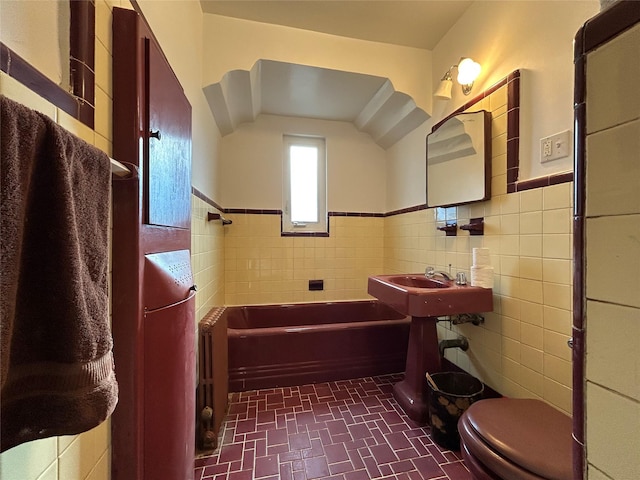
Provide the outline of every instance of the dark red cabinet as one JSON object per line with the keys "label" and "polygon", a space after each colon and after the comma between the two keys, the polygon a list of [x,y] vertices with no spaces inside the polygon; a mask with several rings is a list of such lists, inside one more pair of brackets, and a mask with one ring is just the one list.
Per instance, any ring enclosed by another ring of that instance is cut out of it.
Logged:
{"label": "dark red cabinet", "polygon": [[190,289],[192,282],[188,249],[179,251],[159,253],[145,256],[145,309],[143,322],[144,338],[144,419],[143,423],[144,437],[144,479],[189,479],[193,474],[195,427],[194,421],[195,401],[195,369],[194,290]]}
{"label": "dark red cabinet", "polygon": [[148,192],[146,205],[147,223],[155,225],[183,228],[190,228],[191,151],[191,108],[168,64],[154,41],[147,40],[148,64],[147,72],[149,88],[149,152],[146,165]]}

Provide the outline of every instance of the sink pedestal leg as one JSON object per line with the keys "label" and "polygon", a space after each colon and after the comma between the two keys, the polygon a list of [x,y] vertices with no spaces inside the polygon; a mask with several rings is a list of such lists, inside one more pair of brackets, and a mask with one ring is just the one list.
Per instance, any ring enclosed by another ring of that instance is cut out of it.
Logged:
{"label": "sink pedestal leg", "polygon": [[393,386],[394,397],[408,416],[413,420],[422,424],[426,424],[428,415],[426,372],[435,373],[441,371],[441,362],[438,347],[437,331],[436,327],[437,317],[412,317],[408,347],[404,379]]}

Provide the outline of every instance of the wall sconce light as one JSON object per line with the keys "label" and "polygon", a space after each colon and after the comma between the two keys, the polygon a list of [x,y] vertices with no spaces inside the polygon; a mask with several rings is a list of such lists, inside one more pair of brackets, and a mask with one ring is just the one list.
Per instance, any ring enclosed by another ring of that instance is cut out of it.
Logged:
{"label": "wall sconce light", "polygon": [[462,58],[459,63],[459,64],[451,66],[442,78],[439,86],[434,95],[435,97],[445,99],[451,99],[451,93],[453,82],[451,73],[454,68],[458,69],[457,81],[461,85],[463,94],[465,95],[469,95],[473,86],[474,81],[476,80],[481,70],[481,66],[470,58]]}

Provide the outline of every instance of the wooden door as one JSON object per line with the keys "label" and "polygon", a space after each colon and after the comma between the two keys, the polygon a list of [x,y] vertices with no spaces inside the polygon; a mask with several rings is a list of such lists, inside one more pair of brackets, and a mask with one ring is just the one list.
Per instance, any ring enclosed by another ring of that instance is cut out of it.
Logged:
{"label": "wooden door", "polygon": [[112,417],[112,480],[188,480],[193,478],[195,439],[195,356],[194,348],[195,316],[190,263],[190,242],[191,108],[176,77],[144,19],[135,11],[114,7],[113,12],[113,155],[117,160],[132,164],[137,175],[113,183],[113,225],[112,324],[116,373],[120,388],[118,404]]}

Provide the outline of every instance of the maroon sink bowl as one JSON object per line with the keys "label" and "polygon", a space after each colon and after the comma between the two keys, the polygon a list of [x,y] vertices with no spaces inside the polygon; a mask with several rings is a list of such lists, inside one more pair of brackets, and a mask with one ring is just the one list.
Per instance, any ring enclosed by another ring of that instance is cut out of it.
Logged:
{"label": "maroon sink bowl", "polygon": [[493,304],[492,289],[485,288],[468,285],[457,285],[452,281],[426,278],[423,274],[397,274],[393,275],[380,275],[368,277],[368,293],[403,314],[415,317],[436,317],[466,313],[476,313],[493,311]]}
{"label": "maroon sink bowl", "polygon": [[450,286],[447,282],[429,278],[423,275],[415,275],[405,275],[389,276],[388,281],[393,284],[406,287],[423,288],[447,288]]}

